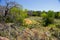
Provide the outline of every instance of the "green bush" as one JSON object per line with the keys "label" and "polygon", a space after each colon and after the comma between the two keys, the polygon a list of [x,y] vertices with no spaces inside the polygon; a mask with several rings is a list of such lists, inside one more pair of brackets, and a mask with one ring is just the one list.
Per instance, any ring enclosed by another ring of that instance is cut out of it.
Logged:
{"label": "green bush", "polygon": [[56,12],[58,13],[55,13],[55,18],[60,19],[60,12]]}
{"label": "green bush", "polygon": [[50,24],[54,23],[54,19],[55,15],[54,15],[53,11],[48,11],[48,13],[42,13],[41,15],[43,19],[41,20],[43,20],[43,24],[44,26],[48,26]]}
{"label": "green bush", "polygon": [[21,23],[22,24],[24,19],[28,16],[27,13],[28,12],[24,10],[24,11],[21,9],[15,7],[10,10],[11,15],[13,18],[14,22]]}

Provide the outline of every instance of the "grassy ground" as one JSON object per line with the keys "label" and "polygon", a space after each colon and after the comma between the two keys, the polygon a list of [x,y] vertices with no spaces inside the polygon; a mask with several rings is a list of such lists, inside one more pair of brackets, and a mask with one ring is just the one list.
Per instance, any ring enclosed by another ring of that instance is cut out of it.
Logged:
{"label": "grassy ground", "polygon": [[[9,36],[11,37],[11,40],[16,40],[17,39],[17,40],[60,40],[60,28],[59,28],[60,26],[59,26],[60,25],[60,19],[55,19],[55,23],[53,24],[48,25],[47,27],[45,27],[42,25],[42,18],[41,17],[29,17],[29,18],[27,18],[24,21],[23,25],[22,25],[18,27],[14,25],[11,27],[11,31],[10,31],[11,32],[10,35],[9,35],[9,31],[8,31],[9,29],[8,28],[9,26],[7,26],[8,24],[5,25],[5,24],[0,24],[0,27],[2,27],[2,25],[4,26],[4,30],[3,31],[2,30],[0,30],[1,33],[0,33],[1,36],[8,37],[9,38]],[[6,26],[7,29],[5,29],[5,26]],[[59,27],[58,26],[59,26]],[[3,28],[2,29],[3,29]],[[6,30],[6,31],[5,31]],[[7,33],[6,33],[7,32]]]}

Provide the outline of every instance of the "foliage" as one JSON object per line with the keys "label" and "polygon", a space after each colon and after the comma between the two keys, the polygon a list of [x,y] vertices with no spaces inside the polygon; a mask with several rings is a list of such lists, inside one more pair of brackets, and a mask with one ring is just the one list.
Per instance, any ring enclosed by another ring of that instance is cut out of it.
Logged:
{"label": "foliage", "polygon": [[[2,13],[0,14],[0,23],[2,23],[2,24],[0,24],[0,36],[11,37],[11,38],[15,38],[17,40],[18,38],[17,37],[19,37],[20,38],[19,36],[21,36],[22,39],[25,40],[25,39],[28,40],[29,39],[29,40],[52,40],[52,38],[55,40],[57,38],[57,39],[60,39],[60,23],[59,22],[60,22],[60,12],[55,12],[50,10],[47,13],[46,11],[31,11],[32,14],[32,16],[27,15],[28,14],[28,11],[30,11],[30,10],[27,10],[27,9],[22,9],[21,5],[20,6],[18,4],[15,4],[14,2],[8,2],[8,3],[6,3],[6,5],[4,6],[4,8],[7,8],[4,10],[5,12],[3,16]],[[8,23],[8,24],[3,24],[3,22]],[[14,23],[10,25],[9,23]],[[47,27],[44,27],[44,26],[47,26]],[[56,18],[58,18],[58,20]],[[56,22],[54,23],[54,21]],[[11,28],[11,30],[9,30]],[[32,16],[34,16],[32,17]],[[20,25],[20,24],[22,24]],[[43,26],[42,25],[43,24]],[[9,27],[11,27],[9,28]],[[58,20],[59,20],[59,21]],[[20,40],[20,39],[19,39]]]}
{"label": "foliage", "polygon": [[49,10],[47,14],[49,15],[47,16],[54,18],[55,16],[54,11]]}
{"label": "foliage", "polygon": [[42,13],[41,15],[43,18],[43,25],[46,26],[54,22],[55,13],[54,15],[53,11],[48,11],[48,13]]}
{"label": "foliage", "polygon": [[56,12],[58,13],[55,13],[55,18],[60,19],[60,12]]}
{"label": "foliage", "polygon": [[42,13],[41,16],[41,17],[45,18],[43,17],[47,18],[48,15],[46,13]]}
{"label": "foliage", "polygon": [[23,10],[16,7],[15,7],[10,10],[10,11],[13,18],[13,21],[14,19],[16,23],[17,22],[23,23],[24,18],[26,18],[28,16],[26,10],[23,11]]}
{"label": "foliage", "polygon": [[50,31],[52,36],[56,38],[58,38],[58,40],[60,39],[60,30],[59,32],[60,29],[56,28],[51,28]]}
{"label": "foliage", "polygon": [[32,16],[40,16],[41,12],[42,11],[33,11],[32,14]]}

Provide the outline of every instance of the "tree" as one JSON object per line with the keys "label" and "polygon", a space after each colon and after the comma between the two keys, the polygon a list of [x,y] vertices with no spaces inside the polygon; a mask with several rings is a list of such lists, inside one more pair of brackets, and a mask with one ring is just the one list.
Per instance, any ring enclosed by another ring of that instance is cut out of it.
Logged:
{"label": "tree", "polygon": [[16,22],[22,24],[24,19],[28,16],[27,14],[27,10],[26,9],[24,10],[17,7],[12,7],[14,8],[10,9],[10,13],[11,17],[13,20],[11,21]]}
{"label": "tree", "polygon": [[54,23],[54,19],[55,15],[54,12],[49,10],[48,13],[42,13],[43,20],[43,24],[44,26],[48,26],[50,24]]}
{"label": "tree", "polygon": [[[5,11],[4,15],[5,13],[4,17],[5,17],[9,14],[9,10],[13,8],[13,7],[17,7],[20,6],[21,8],[21,5],[20,5],[15,2],[8,0],[4,0],[5,4],[4,6],[2,5],[5,9],[4,11]],[[2,1],[3,0],[1,0],[1,1]]]}
{"label": "tree", "polygon": [[46,13],[46,11],[44,10],[40,13]]}
{"label": "tree", "polygon": [[32,16],[37,16],[37,15],[36,11],[33,11]]}
{"label": "tree", "polygon": [[58,19],[60,19],[60,12],[56,12],[55,14],[55,18]]}
{"label": "tree", "polygon": [[41,15],[43,23],[43,26],[47,26],[48,24],[48,15],[46,13],[42,13]]}
{"label": "tree", "polygon": [[37,15],[37,16],[41,16],[41,11],[36,11]]}
{"label": "tree", "polygon": [[41,17],[46,18],[47,18],[48,15],[46,13],[43,13],[42,12]]}
{"label": "tree", "polygon": [[32,11],[32,16],[40,16],[40,13],[42,12],[38,11]]}
{"label": "tree", "polygon": [[5,16],[7,16],[7,14],[8,14],[10,9],[14,7],[17,7],[19,5],[15,2],[10,2],[9,0],[5,0],[5,5],[6,3],[5,8]]}
{"label": "tree", "polygon": [[[22,9],[22,6],[19,4],[18,4],[15,2],[8,0],[4,0],[5,4],[4,7],[2,4],[2,8],[3,6],[5,10],[4,9],[5,13],[4,11],[3,21],[5,22],[9,22],[7,21],[12,22],[12,19],[10,18],[12,18],[10,14],[10,10],[15,7],[21,9]],[[1,0],[1,1],[2,1],[3,0]],[[17,10],[17,12],[18,12],[18,11]]]}
{"label": "tree", "polygon": [[24,12],[25,18],[28,17],[28,10],[26,9],[24,9]]}
{"label": "tree", "polygon": [[54,11],[49,10],[47,14],[48,14],[49,17],[54,18],[55,16]]}

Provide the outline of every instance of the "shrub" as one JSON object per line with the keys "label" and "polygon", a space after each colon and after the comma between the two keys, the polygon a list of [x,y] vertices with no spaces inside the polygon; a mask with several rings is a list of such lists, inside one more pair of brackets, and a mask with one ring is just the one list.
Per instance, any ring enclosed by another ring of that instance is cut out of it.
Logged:
{"label": "shrub", "polygon": [[54,19],[55,15],[54,15],[53,11],[48,11],[48,13],[42,13],[41,15],[43,19],[41,20],[43,20],[43,24],[44,26],[48,26],[50,24],[54,23]]}
{"label": "shrub", "polygon": [[60,12],[56,12],[58,13],[55,13],[55,18],[60,19]]}
{"label": "shrub", "polygon": [[15,23],[19,23],[22,24],[24,19],[28,16],[26,11],[24,9],[24,12],[21,8],[21,10],[18,8],[15,7],[11,9],[10,12],[13,19]]}

